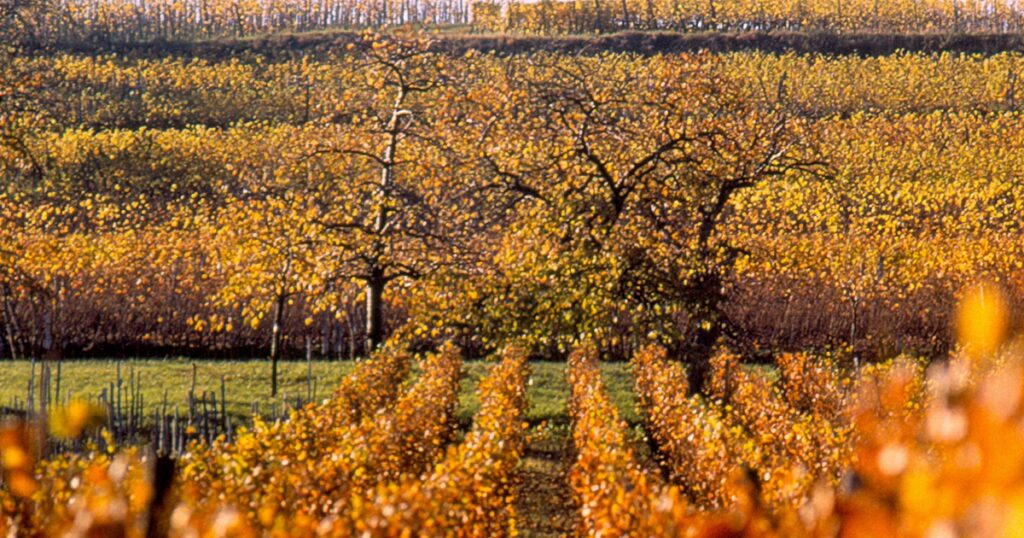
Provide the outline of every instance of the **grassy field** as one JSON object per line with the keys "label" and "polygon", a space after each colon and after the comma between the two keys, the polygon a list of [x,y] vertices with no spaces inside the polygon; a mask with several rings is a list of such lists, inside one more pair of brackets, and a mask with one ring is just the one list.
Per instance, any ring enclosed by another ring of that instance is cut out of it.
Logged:
{"label": "grassy field", "polygon": [[[213,391],[219,400],[221,379],[224,379],[228,412],[236,416],[248,416],[254,402],[268,410],[273,402],[293,401],[298,395],[305,399],[307,391],[307,366],[305,362],[281,362],[279,369],[279,395],[276,400],[270,397],[271,365],[266,361],[193,361],[185,359],[166,359],[162,360],[106,360],[66,361],[62,366],[61,395],[66,398],[69,393],[76,397],[95,398],[112,383],[116,383],[119,364],[125,385],[133,371],[138,378],[148,412],[156,410],[166,395],[169,405],[185,407],[188,395],[193,383],[193,364],[195,368],[195,391],[198,397],[205,391]],[[25,402],[32,365],[26,361],[0,362],[0,405],[10,405],[14,397]],[[325,398],[351,368],[351,362],[313,361],[311,378],[315,380],[317,398]]]}
{"label": "grassy field", "polygon": [[[270,397],[270,364],[266,361],[195,361],[184,359],[160,360],[104,360],[66,361],[62,367],[61,394],[66,397],[68,392],[77,397],[96,397],[115,380],[119,362],[125,384],[132,371],[140,380],[143,398],[150,413],[160,405],[166,392],[168,403],[185,407],[195,364],[195,392],[212,391],[220,397],[220,383],[223,376],[229,414],[246,417],[255,401],[265,411],[273,403],[300,396],[305,399],[307,388],[307,366],[305,362],[281,362],[279,398]],[[532,374],[528,395],[530,403],[529,419],[533,423],[547,422],[554,427],[565,426],[568,422],[566,411],[568,388],[565,377],[565,364],[556,362],[536,362],[531,364]],[[26,398],[32,365],[26,361],[0,362],[0,406],[10,406],[16,397],[22,403]],[[479,406],[476,394],[478,384],[492,364],[485,361],[472,361],[465,364],[458,419],[465,426],[469,425]],[[603,366],[612,397],[620,405],[624,417],[632,423],[637,421],[631,388],[632,380],[624,363],[608,363]],[[312,361],[312,377],[315,381],[317,399],[326,398],[352,366],[352,361]]]}
{"label": "grassy field", "polygon": [[[564,362],[539,361],[530,363],[531,377],[527,392],[529,404],[528,420],[534,425],[546,423],[553,428],[568,426],[567,408],[569,395],[569,387],[566,379]],[[626,363],[603,363],[602,370],[610,396],[619,407],[623,417],[632,425],[638,424],[639,419],[635,407],[634,395],[632,389],[633,380]],[[469,425],[479,406],[476,394],[477,383],[486,375],[492,364],[484,361],[473,361],[465,365],[460,397],[459,419],[462,424]]]}

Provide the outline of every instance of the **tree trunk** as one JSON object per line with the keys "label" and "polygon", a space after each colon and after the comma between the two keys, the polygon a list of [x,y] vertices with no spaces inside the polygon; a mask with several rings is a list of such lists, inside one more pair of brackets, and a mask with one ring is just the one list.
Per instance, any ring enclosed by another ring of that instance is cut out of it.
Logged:
{"label": "tree trunk", "polygon": [[700,276],[695,283],[695,302],[693,310],[694,334],[689,346],[689,350],[685,355],[689,361],[687,372],[688,382],[688,395],[705,394],[704,389],[710,370],[710,364],[714,349],[724,331],[720,307],[723,300],[721,276],[714,272],[709,272]]}
{"label": "tree trunk", "polygon": [[348,349],[348,360],[355,360],[357,353],[357,343],[355,336],[357,333],[356,326],[353,320],[356,316],[350,308],[348,315],[346,317],[346,327],[347,331],[345,337]]}
{"label": "tree trunk", "polygon": [[722,287],[722,268],[717,266],[711,246],[711,242],[720,218],[732,195],[743,184],[735,183],[727,183],[720,187],[713,204],[702,211],[700,227],[698,232],[697,255],[701,268],[701,272],[692,284],[691,311],[691,326],[695,330],[688,346],[690,350],[684,355],[689,359],[688,372],[688,395],[704,394],[704,386],[710,370],[710,361],[714,348],[724,331],[721,306],[725,299]]}
{"label": "tree trunk", "polygon": [[385,285],[385,280],[381,274],[376,273],[367,281],[366,296],[366,353],[368,355],[377,349],[383,341],[383,303],[382,298]]}
{"label": "tree trunk", "polygon": [[9,286],[3,286],[3,310],[5,330],[12,360],[17,360],[23,356],[20,351],[21,335],[20,326],[18,322],[17,315],[10,297],[11,293]]}
{"label": "tree trunk", "polygon": [[270,357],[272,363],[271,382],[271,393],[272,397],[276,397],[278,390],[278,365],[281,347],[282,335],[282,325],[285,303],[285,294],[279,294],[276,301],[274,308]]}
{"label": "tree trunk", "polygon": [[711,371],[711,357],[714,349],[714,345],[721,333],[720,325],[715,323],[706,328],[702,327],[697,329],[697,333],[687,369],[688,387],[687,395],[691,396],[699,394],[705,394],[705,385]]}

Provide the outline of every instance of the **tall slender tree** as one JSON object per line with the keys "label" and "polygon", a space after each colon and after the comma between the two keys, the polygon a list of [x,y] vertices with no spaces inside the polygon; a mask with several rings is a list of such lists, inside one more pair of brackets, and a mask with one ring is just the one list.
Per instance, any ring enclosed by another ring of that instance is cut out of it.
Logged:
{"label": "tall slender tree", "polygon": [[327,157],[332,163],[311,169],[312,187],[322,212],[315,221],[321,226],[326,242],[336,248],[334,280],[359,282],[364,289],[366,322],[365,345],[367,353],[379,347],[385,338],[385,295],[391,282],[418,279],[428,271],[441,243],[443,192],[451,179],[439,172],[449,150],[440,143],[435,125],[444,101],[447,59],[430,53],[430,41],[424,37],[401,35],[386,37],[367,35],[356,59],[355,80],[336,113],[337,134],[333,142],[314,151],[319,158]]}

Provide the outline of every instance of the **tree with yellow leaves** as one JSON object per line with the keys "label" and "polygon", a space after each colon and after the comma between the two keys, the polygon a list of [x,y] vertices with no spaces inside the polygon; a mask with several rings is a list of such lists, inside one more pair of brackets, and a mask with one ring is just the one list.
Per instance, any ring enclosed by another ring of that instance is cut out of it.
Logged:
{"label": "tree with yellow leaves", "polygon": [[256,329],[269,323],[271,336],[269,356],[272,365],[271,395],[276,397],[278,384],[278,364],[282,351],[284,334],[283,323],[288,310],[301,295],[310,296],[320,290],[322,281],[313,235],[315,226],[310,220],[307,201],[291,193],[281,195],[230,201],[209,224],[213,228],[203,231],[212,238],[211,250],[215,257],[209,277],[220,284],[210,300],[215,308],[210,320],[197,319],[193,321],[196,328],[220,332],[231,332],[235,329],[232,313],[238,312],[242,322]]}
{"label": "tree with yellow leaves", "polygon": [[[737,192],[791,175],[820,173],[821,163],[804,151],[803,122],[781,106],[762,106],[743,100],[739,90],[714,73],[706,56],[646,59],[643,70],[627,55],[607,54],[589,58],[540,55],[503,73],[501,95],[479,94],[498,103],[476,122],[486,125],[480,145],[482,166],[517,204],[515,219],[496,255],[496,274],[507,280],[493,281],[489,316],[497,321],[497,330],[534,336],[538,343],[566,348],[579,338],[592,337],[608,344],[623,328],[640,337],[649,334],[690,350],[695,390],[701,390],[705,363],[726,322],[720,314],[723,281],[739,253],[718,232]],[[767,91],[783,93],[784,83]]]}
{"label": "tree with yellow leaves", "polygon": [[454,158],[452,149],[440,140],[445,105],[451,88],[444,85],[449,77],[446,58],[429,53],[430,41],[421,35],[400,35],[386,38],[367,33],[360,48],[352,86],[342,98],[337,112],[334,141],[314,147],[309,158],[300,163],[307,172],[306,188],[320,212],[314,218],[336,271],[329,277],[336,282],[355,282],[362,285],[366,308],[366,352],[377,349],[385,338],[385,294],[392,282],[417,280],[430,272],[452,247],[445,231],[452,227],[443,217],[457,215],[457,176],[448,173]]}

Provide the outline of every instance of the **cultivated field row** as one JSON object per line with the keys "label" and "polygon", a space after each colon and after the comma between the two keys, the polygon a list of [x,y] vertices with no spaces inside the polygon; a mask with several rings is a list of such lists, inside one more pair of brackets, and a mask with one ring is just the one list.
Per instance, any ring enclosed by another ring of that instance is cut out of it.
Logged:
{"label": "cultivated field row", "polygon": [[[1018,349],[989,341],[996,333],[966,324],[962,352],[926,370],[908,358],[852,369],[809,354],[781,355],[776,373],[743,367],[726,351],[716,356],[705,396],[687,396],[685,370],[657,344],[646,347],[630,361],[645,436],[638,438],[621,418],[624,410],[610,399],[593,344],[579,344],[567,364],[569,437],[563,440],[575,513],[565,515],[581,536],[788,536],[927,535],[940,525],[960,529],[968,536],[1004,536],[1015,524],[1015,500],[1024,482],[1017,452],[1005,447],[1022,442],[1019,386],[1024,382]],[[77,402],[50,416],[49,424],[8,425],[2,435],[4,485],[0,491],[3,530],[32,535],[65,533],[143,536],[152,531],[174,536],[466,536],[514,535],[531,527],[528,514],[520,514],[521,498],[536,494],[519,473],[537,431],[529,434],[527,388],[531,374],[526,352],[514,346],[502,351],[477,388],[479,406],[468,431],[460,435],[456,415],[461,372],[460,350],[449,345],[419,358],[392,347],[357,365],[327,401],[294,410],[286,420],[257,423],[232,439],[197,440],[175,461],[135,448],[99,447],[78,454],[44,455],[38,441],[48,435],[76,437],[85,429],[103,427],[102,411]],[[420,373],[411,384],[405,381],[413,365]]]}

